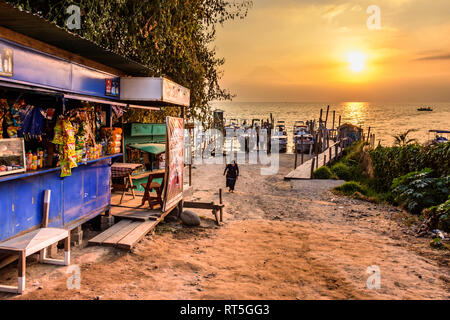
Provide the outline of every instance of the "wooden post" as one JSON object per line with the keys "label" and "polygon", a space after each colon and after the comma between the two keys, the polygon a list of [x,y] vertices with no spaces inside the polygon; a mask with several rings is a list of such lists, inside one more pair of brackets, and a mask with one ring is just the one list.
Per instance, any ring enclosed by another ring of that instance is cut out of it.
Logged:
{"label": "wooden post", "polygon": [[319,165],[319,156],[317,153],[316,158],[316,169],[318,169]]}
{"label": "wooden post", "polygon": [[25,251],[21,251],[17,254],[19,255],[18,264],[18,293],[21,294],[25,291],[26,275],[26,256]]}
{"label": "wooden post", "polygon": [[[51,190],[45,190],[44,193],[44,199],[43,204],[44,202],[43,212],[43,216],[41,226],[42,228],[46,228],[48,227],[49,219],[49,213],[51,194]],[[55,251],[55,244],[44,249],[39,252],[39,260],[42,262],[48,251],[50,256],[57,253],[57,247]]]}
{"label": "wooden post", "polygon": [[304,158],[303,143],[303,136],[301,139],[301,164],[305,163],[304,162]]}
{"label": "wooden post", "polygon": [[326,166],[327,162],[327,156],[325,153],[324,158],[324,166]]}
{"label": "wooden post", "polygon": [[339,115],[339,123],[338,127],[342,126],[341,125],[341,115]]}
{"label": "wooden post", "polygon": [[319,127],[322,122],[323,110],[321,107],[320,112],[319,123]]}
{"label": "wooden post", "polygon": [[369,127],[367,135],[367,142],[369,142],[370,133],[371,131],[371,127]]}
{"label": "wooden post", "polygon": [[189,186],[192,186],[192,164],[193,163],[189,164]]}
{"label": "wooden post", "polygon": [[328,118],[330,106],[328,104],[327,109],[325,123],[325,129],[327,126]]}
{"label": "wooden post", "polygon": [[48,227],[49,219],[50,197],[51,199],[51,190],[45,190],[44,193],[44,199],[43,203],[44,203],[42,223],[42,228],[46,228]]}
{"label": "wooden post", "polygon": [[313,175],[314,171],[315,161],[317,159],[313,158],[312,159],[311,167],[310,178],[313,179]]}
{"label": "wooden post", "polygon": [[332,149],[330,146],[328,150],[329,150],[329,160],[331,164],[332,158]]}
{"label": "wooden post", "polygon": [[333,111],[333,119],[332,126],[332,130],[334,130],[335,126],[335,117],[336,111]]}
{"label": "wooden post", "polygon": [[295,158],[294,171],[297,167],[297,162],[298,158],[297,160],[298,156],[296,148],[296,145],[294,145]]}
{"label": "wooden post", "polygon": [[330,132],[328,129],[326,133],[327,133],[327,148],[329,148],[330,136],[329,137],[330,133]]}

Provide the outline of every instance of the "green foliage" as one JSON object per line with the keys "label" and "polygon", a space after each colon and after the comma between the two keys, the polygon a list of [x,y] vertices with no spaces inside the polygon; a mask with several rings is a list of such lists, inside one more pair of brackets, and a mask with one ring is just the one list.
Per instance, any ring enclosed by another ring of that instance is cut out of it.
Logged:
{"label": "green foliage", "polygon": [[391,189],[391,192],[394,196],[394,201],[404,205],[407,210],[415,214],[420,214],[422,210],[442,203],[447,199],[450,189],[450,176],[435,178],[433,176],[433,171],[427,168],[421,171],[408,173],[407,175],[394,179]]}
{"label": "green foliage", "polygon": [[39,15],[65,29],[68,16],[66,12],[68,6],[74,4],[81,8],[82,19],[81,23],[82,29],[72,31],[114,52],[126,56],[147,66],[152,70],[148,76],[165,76],[191,89],[191,107],[186,110],[186,117],[198,119],[208,126],[212,119],[209,102],[213,100],[227,100],[232,98],[231,94],[220,86],[219,81],[222,75],[220,68],[224,63],[224,58],[217,57],[216,49],[212,44],[215,39],[217,26],[234,19],[243,19],[252,5],[252,1],[246,0],[239,2],[228,0],[155,0],[151,1],[131,0],[12,0],[11,3]]}
{"label": "green foliage", "polygon": [[424,222],[422,227],[422,231],[428,231],[436,229],[442,230],[446,232],[450,232],[450,195],[447,201],[437,206],[434,206],[428,209],[424,210]]}
{"label": "green foliage", "polygon": [[408,138],[408,135],[413,132],[415,132],[418,130],[414,129],[410,129],[403,132],[401,133],[393,136],[395,140],[394,143],[396,145],[401,146],[405,146],[409,144],[416,143],[417,143],[417,139],[412,139]]}
{"label": "green foliage", "polygon": [[425,168],[431,168],[436,177],[450,175],[450,142],[425,147],[418,145],[413,145],[389,147],[378,147],[370,152],[371,157],[374,169],[375,183],[377,190],[384,191],[390,188],[394,179],[403,176],[410,172],[420,171]]}
{"label": "green foliage", "polygon": [[314,179],[333,179],[334,177],[333,173],[331,171],[327,166],[324,166],[314,171],[313,176]]}
{"label": "green foliage", "polygon": [[436,213],[439,217],[438,228],[446,232],[450,232],[450,200],[447,201],[436,208]]}
{"label": "green foliage", "polygon": [[334,190],[344,194],[345,195],[350,196],[356,193],[357,192],[363,195],[367,195],[368,191],[367,187],[362,185],[358,182],[354,181],[349,181],[338,187],[334,188]]}
{"label": "green foliage", "polygon": [[354,179],[353,174],[353,170],[342,162],[339,162],[331,167],[331,170],[339,179],[347,181]]}

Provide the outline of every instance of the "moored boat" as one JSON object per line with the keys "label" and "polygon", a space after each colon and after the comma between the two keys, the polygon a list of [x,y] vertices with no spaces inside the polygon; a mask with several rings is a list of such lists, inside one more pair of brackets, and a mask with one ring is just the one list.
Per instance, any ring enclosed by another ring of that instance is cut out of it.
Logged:
{"label": "moored boat", "polygon": [[277,121],[275,128],[274,133],[271,138],[273,146],[274,141],[278,141],[279,149],[279,153],[283,153],[287,152],[287,135],[285,121]]}
{"label": "moored boat", "polygon": [[436,136],[431,141],[432,144],[437,144],[449,142],[449,139],[450,131],[446,130],[429,130],[429,133],[432,133]]}
{"label": "moored boat", "polygon": [[296,121],[294,125],[293,132],[293,138],[295,147],[295,151],[298,153],[309,153],[311,150],[314,141],[313,137],[308,130],[308,128],[303,121]]}

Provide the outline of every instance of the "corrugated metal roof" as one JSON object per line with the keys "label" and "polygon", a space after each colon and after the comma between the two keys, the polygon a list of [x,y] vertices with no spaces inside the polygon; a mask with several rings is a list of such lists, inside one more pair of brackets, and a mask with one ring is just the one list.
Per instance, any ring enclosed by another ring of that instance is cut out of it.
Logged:
{"label": "corrugated metal roof", "polygon": [[0,1],[0,25],[11,30],[56,47],[70,52],[91,60],[122,71],[131,76],[147,76],[150,70],[149,68],[139,63],[115,53],[110,50],[100,46],[95,43],[76,34],[72,33],[37,15],[17,8],[10,4]]}

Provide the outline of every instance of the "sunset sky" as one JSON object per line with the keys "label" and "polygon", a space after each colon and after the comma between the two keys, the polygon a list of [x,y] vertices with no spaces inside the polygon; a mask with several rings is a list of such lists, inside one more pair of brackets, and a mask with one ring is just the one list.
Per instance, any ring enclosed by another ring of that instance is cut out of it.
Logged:
{"label": "sunset sky", "polygon": [[[288,102],[357,101],[421,102],[450,102],[450,0],[373,0],[369,1],[309,0],[253,0],[254,4],[246,19],[229,22],[218,30],[216,45],[219,55],[225,57],[224,75],[221,84],[237,95],[234,101],[284,101]],[[370,16],[366,11],[370,5],[377,5],[381,11],[381,30],[370,30],[367,26],[367,21]]]}

